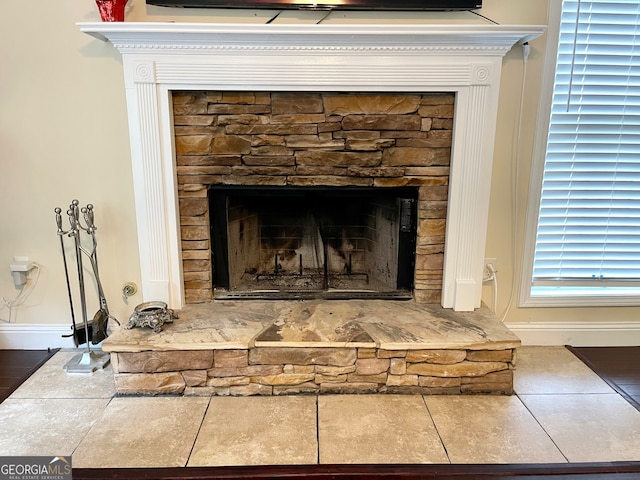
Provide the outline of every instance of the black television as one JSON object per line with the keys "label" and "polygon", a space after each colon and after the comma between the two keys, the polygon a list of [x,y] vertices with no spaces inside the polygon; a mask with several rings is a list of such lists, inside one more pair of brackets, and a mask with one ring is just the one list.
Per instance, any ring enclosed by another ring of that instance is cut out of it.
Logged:
{"label": "black television", "polygon": [[388,10],[433,11],[463,11],[477,9],[482,7],[482,0],[146,0],[146,4],[169,7],[202,8],[241,8],[264,9],[294,9],[317,10]]}

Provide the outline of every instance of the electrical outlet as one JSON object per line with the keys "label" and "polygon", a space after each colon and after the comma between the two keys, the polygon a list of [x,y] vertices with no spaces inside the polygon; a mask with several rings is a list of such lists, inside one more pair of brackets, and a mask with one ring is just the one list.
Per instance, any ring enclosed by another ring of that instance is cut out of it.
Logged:
{"label": "electrical outlet", "polygon": [[13,263],[10,264],[10,268],[11,272],[27,272],[34,268],[32,263],[27,256],[13,256]]}
{"label": "electrical outlet", "polygon": [[485,278],[491,276],[492,273],[488,270],[487,265],[489,264],[493,265],[493,268],[496,272],[498,269],[497,262],[497,258],[485,258],[484,261],[484,266],[483,277]]}
{"label": "electrical outlet", "polygon": [[10,264],[10,270],[12,274],[14,285],[18,288],[22,288],[27,282],[27,275],[34,267],[33,263],[29,261],[29,257],[23,256],[14,256],[13,259],[14,263]]}

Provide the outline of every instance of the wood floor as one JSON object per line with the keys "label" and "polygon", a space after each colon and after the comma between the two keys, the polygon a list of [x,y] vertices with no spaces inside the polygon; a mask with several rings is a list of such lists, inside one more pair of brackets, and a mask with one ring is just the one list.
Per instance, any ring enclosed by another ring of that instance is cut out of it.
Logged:
{"label": "wood floor", "polygon": [[[73,469],[73,479],[262,479],[272,479],[295,480],[309,477],[315,480],[384,480],[471,479],[566,480],[623,480],[640,479],[640,462],[616,462],[599,464],[485,465],[334,465],[235,467],[113,469]],[[572,351],[631,403],[638,408],[640,397],[640,347],[569,348]],[[53,350],[30,351],[0,350],[0,403],[57,351]]]}
{"label": "wood floor", "polygon": [[12,393],[42,365],[59,350],[57,349],[49,349],[47,350],[0,350],[0,403],[6,399]]}
{"label": "wood floor", "polygon": [[640,345],[631,347],[568,347],[570,350],[640,412]]}

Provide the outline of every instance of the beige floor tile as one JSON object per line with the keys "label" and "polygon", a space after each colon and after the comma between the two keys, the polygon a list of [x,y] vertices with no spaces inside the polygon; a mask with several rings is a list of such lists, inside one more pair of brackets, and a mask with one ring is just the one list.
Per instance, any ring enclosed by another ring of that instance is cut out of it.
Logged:
{"label": "beige floor tile", "polygon": [[570,462],[640,461],[640,413],[621,397],[616,394],[574,395],[521,395],[522,400]]}
{"label": "beige floor tile", "polygon": [[206,410],[209,399],[198,397],[124,397],[112,399],[102,415],[73,454],[73,466],[78,468],[171,467],[185,466]]}
{"label": "beige floor tile", "polygon": [[287,464],[317,464],[316,400],[316,396],[287,396],[283,397],[213,397],[187,466],[262,465]]}
{"label": "beige floor tile", "polygon": [[47,456],[70,456],[74,450],[100,416],[109,400],[105,399],[17,399],[9,398],[0,404],[0,454],[6,456],[30,455]]}
{"label": "beige floor tile", "polygon": [[424,398],[452,463],[566,463],[566,460],[534,418],[516,396],[433,396]]}
{"label": "beige floor tile", "polygon": [[521,347],[517,349],[517,360],[514,378],[514,389],[517,394],[548,394],[571,393],[614,393],[614,391],[588,367],[563,346],[557,347]]}
{"label": "beige floor tile", "polygon": [[450,463],[421,395],[334,395],[318,397],[318,412],[320,463],[333,464],[400,463]]}
{"label": "beige floor tile", "polygon": [[115,393],[115,386],[112,368],[109,364],[104,370],[98,370],[90,374],[69,374],[62,367],[75,355],[81,350],[73,351],[59,351],[18,388],[11,396],[12,398],[112,398]]}

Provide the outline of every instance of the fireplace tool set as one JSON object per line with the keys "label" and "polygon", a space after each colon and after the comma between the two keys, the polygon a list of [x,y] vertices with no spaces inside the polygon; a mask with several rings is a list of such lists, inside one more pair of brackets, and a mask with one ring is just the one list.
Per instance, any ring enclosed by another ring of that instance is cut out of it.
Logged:
{"label": "fireplace tool set", "polygon": [[[79,200],[73,200],[66,213],[68,217],[70,227],[67,231],[63,229],[62,211],[59,207],[54,209],[57,227],[57,231],[60,241],[71,313],[71,321],[72,335],[76,347],[86,343],[86,348],[84,352],[74,356],[64,367],[68,373],[91,373],[96,370],[104,367],[111,361],[108,353],[91,350],[90,342],[96,345],[107,337],[107,325],[110,318],[119,323],[115,318],[110,315],[98,271],[96,228],[94,221],[93,205],[89,204],[85,207],[79,208]],[[82,316],[82,324],[76,324],[74,303],[67,258],[65,250],[65,238],[72,238],[78,275],[78,291]],[[100,306],[92,320],[88,320],[83,257],[88,258],[96,284]],[[90,248],[86,247],[83,243],[83,237],[87,238],[84,243],[90,243]],[[84,220],[84,226],[80,218],[81,213]]]}

